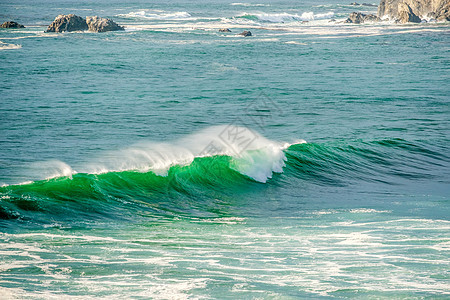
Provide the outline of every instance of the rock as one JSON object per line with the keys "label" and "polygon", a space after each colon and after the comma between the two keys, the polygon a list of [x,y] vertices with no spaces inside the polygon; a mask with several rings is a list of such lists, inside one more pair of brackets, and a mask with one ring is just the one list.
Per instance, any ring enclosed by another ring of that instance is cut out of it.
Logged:
{"label": "rock", "polygon": [[244,32],[237,34],[245,37],[249,36],[252,36],[252,33],[249,31],[242,31]]}
{"label": "rock", "polygon": [[[409,11],[402,5],[405,4],[409,6],[411,12],[415,15],[420,18],[429,17],[439,20],[450,20],[450,0],[381,0],[378,9],[378,17],[382,18],[386,17],[391,19],[402,21],[406,19],[406,14],[404,13]],[[400,13],[402,13],[402,18],[400,19]],[[411,18],[415,19],[414,17]]]}
{"label": "rock", "polygon": [[124,30],[124,27],[121,26],[116,23],[110,19],[100,17],[96,16],[89,16],[87,17],[86,18],[86,22],[89,31],[97,32],[118,31]]}
{"label": "rock", "polygon": [[336,22],[336,19],[331,19],[330,18],[329,23]]}
{"label": "rock", "polygon": [[439,21],[450,21],[450,1],[447,1],[449,2],[444,5],[443,5],[436,10],[436,12],[432,12],[429,16],[434,18]]}
{"label": "rock", "polygon": [[368,3],[363,3],[360,5],[365,6],[372,7],[376,7],[379,5]]}
{"label": "rock", "polygon": [[378,22],[382,20],[375,15],[373,14],[369,14],[364,17],[364,22]]}
{"label": "rock", "polygon": [[14,21],[7,21],[0,25],[1,28],[24,28],[26,27]]}
{"label": "rock", "polygon": [[398,10],[398,17],[397,22],[402,23],[420,23],[421,21],[420,17],[413,13],[412,9],[405,3],[399,3]]}
{"label": "rock", "polygon": [[231,30],[227,28],[223,28],[218,30],[220,31],[218,32],[231,32]]}
{"label": "rock", "polygon": [[368,14],[368,15],[358,12],[354,12],[352,13],[351,13],[345,23],[349,23],[360,24],[369,21],[379,21],[380,19],[376,16],[372,14]]}
{"label": "rock", "polygon": [[354,2],[349,5],[356,6],[364,6],[373,7],[377,7],[377,5],[375,4],[368,3],[364,3],[360,4],[356,2]]}
{"label": "rock", "polygon": [[80,31],[87,30],[88,26],[85,19],[79,16],[77,16],[73,14],[68,14],[70,15],[58,15],[55,19],[48,27],[46,32],[63,32],[68,31],[66,32],[75,31]]}

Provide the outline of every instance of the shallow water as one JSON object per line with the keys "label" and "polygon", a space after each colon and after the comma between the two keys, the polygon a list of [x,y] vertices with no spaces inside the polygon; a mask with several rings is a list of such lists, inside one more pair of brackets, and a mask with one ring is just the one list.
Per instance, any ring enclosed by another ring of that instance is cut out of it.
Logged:
{"label": "shallow water", "polygon": [[[374,13],[377,7],[354,7],[340,1],[305,1],[297,6],[285,1],[249,3],[217,2],[174,3],[59,1],[50,7],[47,2],[23,1],[15,4],[1,4],[0,22],[13,19],[27,26],[24,30],[0,30],[1,105],[0,140],[0,298],[38,299],[67,298],[153,298],[157,299],[214,298],[409,298],[448,298],[449,290],[450,211],[449,206],[449,23],[398,25],[388,22],[358,25],[339,23],[354,9]],[[106,16],[127,27],[124,32],[101,33],[77,32],[58,34],[42,32],[59,13]],[[250,29],[254,36],[244,38],[235,34]],[[233,33],[219,33],[218,28],[230,28]]]}

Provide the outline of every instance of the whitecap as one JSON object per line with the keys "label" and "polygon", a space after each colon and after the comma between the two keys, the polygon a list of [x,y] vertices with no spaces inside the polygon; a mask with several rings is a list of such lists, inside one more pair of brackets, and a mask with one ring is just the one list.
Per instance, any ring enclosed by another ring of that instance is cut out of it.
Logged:
{"label": "whitecap", "polygon": [[266,6],[265,7],[270,6],[270,4],[252,3],[232,3],[229,5],[236,6],[253,7],[262,7]]}
{"label": "whitecap", "polygon": [[[76,171],[66,163],[56,160],[51,160],[33,163],[28,167],[28,175],[34,180],[58,177],[70,177],[74,174],[81,173],[99,174],[109,172],[131,171],[146,172],[150,171],[160,176],[167,176],[169,169],[173,166],[178,165],[183,166],[191,164],[195,158],[219,156],[231,156],[230,168],[259,182],[264,183],[271,178],[273,173],[281,173],[285,165],[286,157],[283,150],[293,144],[276,142],[265,138],[250,128],[230,124],[210,127],[175,141],[165,143],[149,141],[140,142],[123,149],[103,152],[88,163],[80,166]],[[299,139],[299,143],[306,142]]]}
{"label": "whitecap", "polygon": [[18,49],[22,48],[22,45],[18,44],[8,44],[0,41],[0,50],[9,50]]}
{"label": "whitecap", "polygon": [[142,11],[129,12],[131,13],[124,14],[120,14],[118,15],[119,17],[139,19],[160,20],[185,20],[191,18],[191,15],[187,12],[184,11],[180,12],[174,12],[156,11],[140,10]]}

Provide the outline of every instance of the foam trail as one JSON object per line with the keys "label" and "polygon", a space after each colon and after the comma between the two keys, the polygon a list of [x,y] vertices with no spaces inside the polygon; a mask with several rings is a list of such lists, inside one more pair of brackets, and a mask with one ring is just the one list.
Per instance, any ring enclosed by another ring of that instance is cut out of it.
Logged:
{"label": "foam trail", "polygon": [[237,3],[232,3],[229,5],[236,6],[240,6],[251,7],[255,7],[270,6],[270,4],[251,3],[243,3],[235,2]]}
{"label": "foam trail", "polygon": [[237,18],[256,19],[259,21],[275,23],[295,22],[302,21],[311,21],[315,20],[332,18],[334,16],[334,12],[331,12],[319,14],[315,14],[312,12],[305,12],[300,15],[299,14],[281,13],[255,13],[253,14],[247,13],[237,16]]}
{"label": "foam trail", "polygon": [[22,48],[22,45],[18,44],[8,44],[0,41],[0,50],[9,50],[18,49]]}
{"label": "foam trail", "polygon": [[156,11],[152,11],[140,10],[142,11],[131,12],[127,14],[122,14],[118,15],[119,17],[130,18],[146,19],[155,20],[183,20],[191,18],[191,15],[187,12],[174,12]]}

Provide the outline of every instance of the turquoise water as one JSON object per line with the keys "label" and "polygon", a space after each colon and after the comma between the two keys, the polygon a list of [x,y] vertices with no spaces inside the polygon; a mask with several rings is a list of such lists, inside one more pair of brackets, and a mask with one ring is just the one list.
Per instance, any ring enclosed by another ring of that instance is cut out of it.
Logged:
{"label": "turquoise water", "polygon": [[[0,3],[0,22],[12,19],[24,24],[27,29],[0,30],[0,147],[0,299],[141,298],[166,299],[296,299],[300,298],[443,299],[450,297],[450,192],[449,22],[400,25],[389,23],[356,25],[339,23],[354,9],[374,14],[376,7],[351,7],[347,2],[326,0],[294,4],[284,1],[242,3],[224,2],[115,2],[23,1],[10,4]],[[58,34],[42,32],[59,13],[108,16],[127,28],[124,32],[95,33],[77,32]],[[254,36],[244,38],[235,34],[249,29]],[[230,28],[233,33],[218,33],[219,28]]]}

